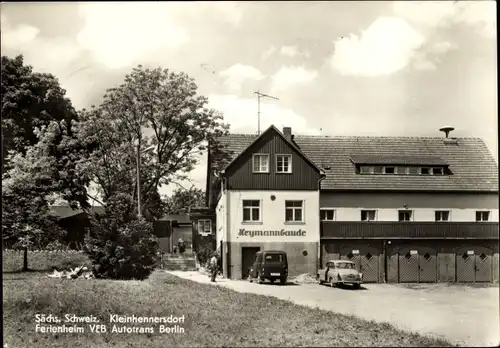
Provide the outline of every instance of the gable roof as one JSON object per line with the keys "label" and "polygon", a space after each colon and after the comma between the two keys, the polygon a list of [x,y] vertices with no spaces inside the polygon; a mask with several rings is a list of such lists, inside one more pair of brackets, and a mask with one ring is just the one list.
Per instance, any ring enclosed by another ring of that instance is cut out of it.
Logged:
{"label": "gable roof", "polygon": [[[252,135],[253,138],[247,138],[251,142],[237,151],[232,151],[234,156],[229,159],[229,163],[225,166],[224,171],[225,171],[229,168],[248,150],[262,138],[267,134],[273,131],[275,132],[291,147],[307,162],[316,170],[320,173],[324,172],[305,154],[301,150],[298,146],[291,141],[286,138],[273,124],[269,128],[259,135]],[[225,137],[222,137],[218,139],[223,143],[222,139]],[[230,135],[224,138],[231,137]]]}
{"label": "gable roof", "polygon": [[[84,213],[84,211],[80,209],[73,209],[69,206],[59,205],[53,205],[55,206],[50,206],[50,213],[55,216],[61,219],[63,219],[74,216]],[[100,206],[94,206],[90,208],[91,212],[100,214],[105,212],[104,211],[104,207]]]}
{"label": "gable roof", "polygon": [[[498,165],[482,139],[478,138],[456,138],[456,144],[447,142],[441,137],[381,137],[359,136],[319,136],[295,135],[293,141],[297,147],[325,173],[326,177],[321,183],[321,190],[388,190],[411,191],[465,191],[498,192]],[[453,175],[439,176],[387,175],[360,175],[355,172],[353,160],[373,162],[374,157],[395,162],[403,164],[440,165],[447,165]],[[244,151],[256,140],[257,136],[250,134],[231,134],[219,139],[226,155],[233,160]]]}

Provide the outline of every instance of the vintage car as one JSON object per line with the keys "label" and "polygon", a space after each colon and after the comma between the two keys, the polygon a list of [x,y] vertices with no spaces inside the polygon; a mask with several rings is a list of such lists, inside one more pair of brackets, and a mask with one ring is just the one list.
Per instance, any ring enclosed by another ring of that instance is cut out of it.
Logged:
{"label": "vintage car", "polygon": [[288,277],[288,270],[287,255],[284,251],[270,250],[256,252],[255,260],[252,266],[249,270],[248,280],[252,283],[254,279],[259,284],[263,282],[267,279],[272,283],[279,279],[282,286],[285,285]]}
{"label": "vintage car", "polygon": [[326,263],[325,268],[320,269],[317,274],[317,279],[319,284],[328,283],[332,287],[342,284],[351,285],[355,288],[360,288],[362,281],[362,274],[358,271],[354,262],[345,260],[331,260]]}

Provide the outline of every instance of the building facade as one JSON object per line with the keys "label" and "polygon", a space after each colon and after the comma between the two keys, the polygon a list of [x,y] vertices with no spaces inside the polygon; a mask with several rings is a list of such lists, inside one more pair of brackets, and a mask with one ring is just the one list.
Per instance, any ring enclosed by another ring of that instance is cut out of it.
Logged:
{"label": "building facade", "polygon": [[290,128],[286,127],[281,132],[272,126],[260,135],[234,134],[221,138],[209,153],[207,173],[207,209],[211,215],[204,216],[214,227],[211,231],[222,254],[224,275],[236,279],[245,278],[257,250],[279,249],[287,252],[289,259],[289,274],[313,273],[329,259],[348,259],[354,261],[363,274],[366,282],[473,282],[498,281],[498,165],[482,140],[477,138],[357,137],[293,136]]}

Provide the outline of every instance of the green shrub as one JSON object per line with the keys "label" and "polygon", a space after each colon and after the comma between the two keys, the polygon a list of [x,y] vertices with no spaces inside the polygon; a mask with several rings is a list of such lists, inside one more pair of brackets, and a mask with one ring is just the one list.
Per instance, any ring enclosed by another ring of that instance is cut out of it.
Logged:
{"label": "green shrub", "polygon": [[130,201],[125,197],[109,204],[106,208],[105,214],[91,217],[91,237],[86,237],[84,250],[91,261],[93,272],[96,278],[121,279],[135,279],[142,280],[148,277],[157,266],[158,240],[153,234],[153,226],[151,222],[129,218],[124,212],[124,206]]}
{"label": "green shrub", "polygon": [[200,245],[196,253],[196,258],[197,256],[198,261],[201,265],[205,265],[210,259],[212,256],[214,252],[214,248],[213,248],[212,244],[206,243],[208,244],[204,244]]}

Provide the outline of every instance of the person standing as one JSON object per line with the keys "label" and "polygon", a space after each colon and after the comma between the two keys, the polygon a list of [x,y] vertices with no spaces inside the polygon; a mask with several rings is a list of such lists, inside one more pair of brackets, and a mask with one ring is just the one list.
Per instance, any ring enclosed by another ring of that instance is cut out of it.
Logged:
{"label": "person standing", "polygon": [[178,246],[179,254],[183,254],[185,250],[185,245],[183,239],[181,238],[183,237],[179,238],[178,242]]}
{"label": "person standing", "polygon": [[215,282],[218,269],[218,262],[215,252],[212,256],[212,257],[210,260],[211,281],[211,282]]}

